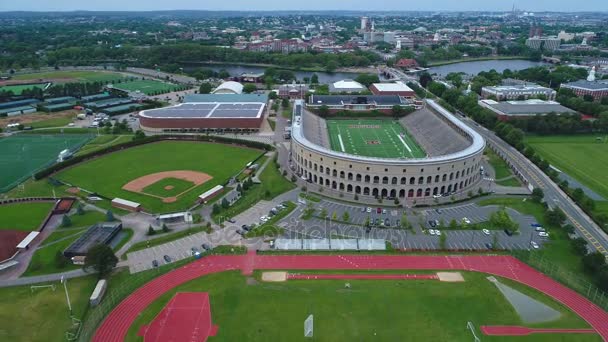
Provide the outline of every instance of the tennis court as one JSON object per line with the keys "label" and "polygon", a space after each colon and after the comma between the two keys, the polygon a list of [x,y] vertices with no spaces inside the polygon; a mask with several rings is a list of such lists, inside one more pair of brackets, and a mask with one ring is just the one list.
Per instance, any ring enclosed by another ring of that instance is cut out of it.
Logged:
{"label": "tennis court", "polygon": [[74,151],[89,141],[94,136],[88,135],[67,134],[57,135],[45,135],[20,134],[0,139],[0,178],[0,193],[8,191],[29,177],[35,172],[56,162],[58,155],[62,150],[67,149]]}
{"label": "tennis court", "polygon": [[135,80],[131,81],[119,83],[115,83],[113,87],[121,90],[134,92],[138,91],[147,95],[150,95],[158,93],[165,93],[169,92],[174,91],[180,88],[179,86],[169,83],[162,82],[153,80]]}
{"label": "tennis court", "polygon": [[416,141],[398,121],[388,120],[327,120],[327,125],[332,149],[336,151],[362,156],[386,158],[424,158],[426,154]]}

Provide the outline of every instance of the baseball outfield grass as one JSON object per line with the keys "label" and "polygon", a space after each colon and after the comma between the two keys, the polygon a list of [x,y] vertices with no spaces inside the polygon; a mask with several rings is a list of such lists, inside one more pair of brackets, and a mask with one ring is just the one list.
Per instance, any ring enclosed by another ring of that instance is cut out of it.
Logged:
{"label": "baseball outfield grass", "polygon": [[[141,326],[150,323],[176,292],[208,292],[210,296],[213,323],[219,326],[218,334],[208,341],[304,341],[303,322],[309,314],[314,314],[314,341],[473,341],[473,336],[466,326],[468,321],[473,322],[478,329],[480,325],[522,325],[521,320],[510,304],[483,273],[464,273],[465,283],[448,283],[430,280],[402,281],[385,280],[323,281],[293,280],[281,283],[265,283],[260,281],[258,271],[254,278],[246,278],[238,270],[205,276],[182,285],[163,295],[143,312],[130,328],[126,341],[143,341],[136,335]],[[588,326],[585,322],[560,304],[534,290],[516,283],[504,280],[507,284],[561,312],[561,317],[555,321],[534,325],[534,327],[556,327],[583,328]],[[513,338],[499,338],[484,336],[477,330],[483,341],[600,341],[599,335],[537,335]],[[350,283],[350,290],[345,287],[346,282]]]}
{"label": "baseball outfield grass", "polygon": [[54,206],[54,202],[28,202],[24,203],[19,203],[0,205],[0,229],[7,229],[23,231],[33,231],[38,229],[42,222],[50,212]]}
{"label": "baseball outfield grass", "polygon": [[336,151],[363,156],[385,158],[421,158],[427,156],[423,150],[414,139],[398,121],[392,120],[327,120],[328,131],[332,149]]}
{"label": "baseball outfield grass", "polygon": [[[264,151],[231,145],[197,142],[171,141],[165,141],[136,147],[106,155],[65,170],[57,174],[57,178],[85,189],[96,192],[109,198],[117,197],[141,203],[143,207],[152,212],[170,212],[186,209],[193,205],[198,196],[218,184],[223,184],[242,169],[250,162],[257,158]],[[207,173],[213,177],[211,180],[192,189],[172,203],[163,203],[161,199],[143,194],[123,190],[122,187],[129,182],[143,176],[154,173],[175,170],[189,170]]]}

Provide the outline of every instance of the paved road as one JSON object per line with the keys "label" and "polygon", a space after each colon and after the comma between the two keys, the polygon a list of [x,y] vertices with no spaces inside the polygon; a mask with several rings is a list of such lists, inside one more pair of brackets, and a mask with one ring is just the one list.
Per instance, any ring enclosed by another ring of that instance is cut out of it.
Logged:
{"label": "paved road", "polygon": [[482,135],[487,141],[489,145],[520,173],[533,187],[537,187],[543,189],[545,196],[545,201],[552,207],[558,207],[562,209],[571,223],[576,228],[577,234],[589,242],[590,247],[608,256],[608,235],[596,224],[546,175],[541,170],[518,151],[498,137],[491,131],[477,124],[470,119],[459,116],[461,120]]}

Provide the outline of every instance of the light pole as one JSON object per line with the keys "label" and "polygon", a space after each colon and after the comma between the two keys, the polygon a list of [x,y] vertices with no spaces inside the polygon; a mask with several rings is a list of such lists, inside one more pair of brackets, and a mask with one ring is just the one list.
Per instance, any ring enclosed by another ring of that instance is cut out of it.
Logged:
{"label": "light pole", "polygon": [[72,315],[72,309],[70,300],[67,288],[67,280],[62,274],[61,279],[61,283],[63,284],[65,292],[67,302],[70,314],[71,317]]}

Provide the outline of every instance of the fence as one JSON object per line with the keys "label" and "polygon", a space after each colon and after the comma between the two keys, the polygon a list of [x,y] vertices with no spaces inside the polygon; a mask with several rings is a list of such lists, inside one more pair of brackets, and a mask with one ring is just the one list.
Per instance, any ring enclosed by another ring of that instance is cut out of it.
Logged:
{"label": "fence", "polygon": [[579,275],[564,269],[561,267],[553,263],[543,255],[524,250],[512,250],[512,255],[520,260],[573,290],[584,296],[604,310],[608,311],[608,294],[593,284],[583,278]]}

